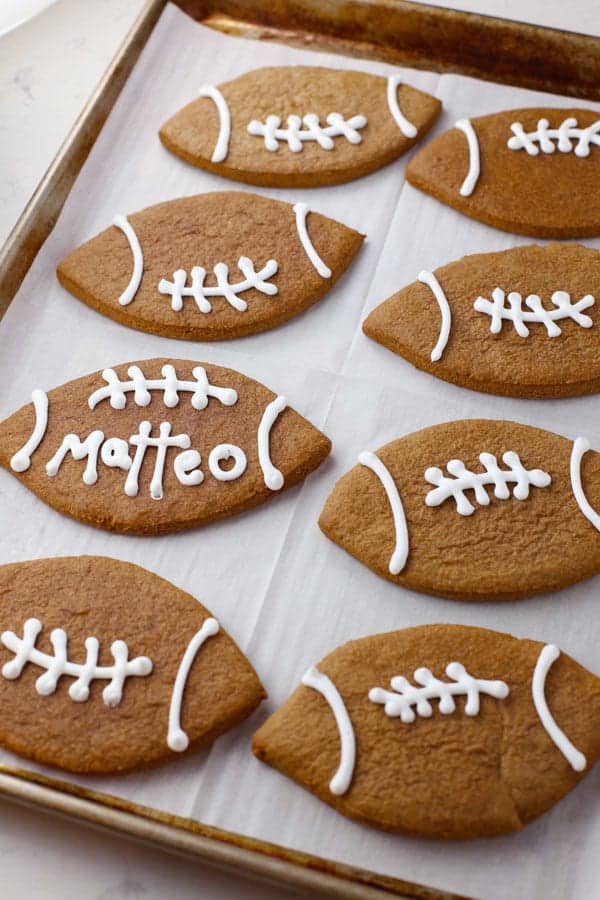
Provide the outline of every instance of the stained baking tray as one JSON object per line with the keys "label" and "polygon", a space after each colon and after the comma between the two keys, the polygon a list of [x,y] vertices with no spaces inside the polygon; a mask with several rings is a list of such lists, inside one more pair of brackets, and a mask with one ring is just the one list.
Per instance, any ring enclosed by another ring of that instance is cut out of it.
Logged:
{"label": "stained baking tray", "polygon": [[[197,20],[229,34],[372,58],[443,72],[453,72],[592,99],[600,99],[600,39],[523,24],[392,0],[375,3],[360,0],[322,4],[315,0],[294,3],[218,2],[187,1],[178,4]],[[457,895],[381,875],[230,832],[189,819],[179,818],[24,770],[0,768],[0,793],[5,797],[42,808],[230,870],[322,895],[342,897],[374,897],[451,898]],[[0,254],[0,315],[5,312],[44,240],[49,235],[77,175],[167,1],[149,0],[24,212]]]}

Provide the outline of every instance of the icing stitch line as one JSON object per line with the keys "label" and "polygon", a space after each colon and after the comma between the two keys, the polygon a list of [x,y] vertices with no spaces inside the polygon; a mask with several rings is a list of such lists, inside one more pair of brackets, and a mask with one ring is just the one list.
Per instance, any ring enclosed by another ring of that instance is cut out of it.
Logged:
{"label": "icing stitch line", "polygon": [[468,197],[473,193],[480,175],[480,159],[478,139],[471,122],[469,119],[459,119],[454,126],[465,134],[467,140],[469,153],[469,168],[468,173],[462,184],[459,192],[461,196]]}
{"label": "icing stitch line", "polygon": [[14,658],[2,667],[2,676],[10,681],[18,679],[28,662],[47,670],[36,680],[35,687],[38,694],[48,696],[54,693],[61,677],[68,675],[77,679],[69,688],[69,697],[76,702],[88,701],[90,683],[97,679],[110,680],[102,693],[104,704],[109,707],[120,705],[125,679],[132,676],[146,676],[152,673],[153,665],[151,660],[144,656],[129,660],[127,643],[118,639],[110,646],[114,661],[114,666],[98,666],[99,640],[93,636],[85,639],[86,659],[84,664],[72,663],[67,657],[67,633],[58,627],[52,630],[50,638],[54,652],[53,657],[34,648],[43,626],[37,618],[30,618],[24,623],[23,638],[19,638],[13,631],[4,631],[0,637],[2,644],[14,654]]}
{"label": "icing stitch line", "polygon": [[209,617],[204,622],[202,626],[189,643],[181,660],[174,683],[169,710],[167,744],[171,750],[178,753],[186,750],[189,745],[189,739],[181,724],[181,710],[184,692],[191,668],[198,652],[208,638],[217,634],[220,626],[216,619]]}
{"label": "icing stitch line", "polygon": [[358,130],[367,126],[367,118],[362,115],[356,115],[347,120],[338,113],[332,112],[326,116],[327,127],[321,126],[317,115],[310,113],[303,116],[291,115],[287,117],[287,129],[280,128],[281,118],[275,114],[267,116],[265,123],[253,119],[247,126],[248,133],[254,136],[263,137],[266,150],[275,153],[279,148],[279,141],[286,142],[290,151],[294,153],[303,152],[303,142],[309,141],[318,143],[320,148],[327,151],[333,150],[335,146],[333,138],[342,136],[351,144],[359,144],[363,140]]}
{"label": "icing stitch line", "polygon": [[431,353],[431,361],[436,362],[440,360],[446,347],[450,334],[452,317],[450,307],[446,296],[436,276],[432,273],[424,270],[419,273],[418,278],[419,282],[427,285],[431,290],[439,306],[441,317],[441,322],[440,331],[437,343]]}
{"label": "icing stitch line", "polygon": [[284,485],[284,477],[281,471],[273,465],[270,455],[270,432],[276,420],[287,406],[287,399],[282,396],[278,396],[266,406],[259,425],[257,437],[259,462],[262,470],[265,484],[271,491],[279,491]]}
{"label": "icing stitch line", "polygon": [[600,514],[595,511],[587,499],[582,485],[581,476],[581,462],[584,454],[591,449],[590,443],[586,438],[578,437],[573,444],[570,461],[570,476],[572,489],[574,497],[580,509],[583,514],[597,531],[600,531]]}
{"label": "icing stitch line", "polygon": [[360,464],[370,469],[379,479],[385,491],[392,512],[395,532],[395,548],[389,562],[389,573],[397,576],[405,567],[409,551],[409,540],[406,519],[402,502],[395,483],[389,471],[380,458],[370,451],[360,452],[358,459]]}
{"label": "icing stitch line", "polygon": [[[554,291],[550,299],[556,308],[549,311],[543,307],[540,296],[535,294],[528,295],[524,301],[530,312],[522,309],[523,296],[518,292],[509,292],[507,296],[503,290],[497,287],[492,291],[492,302],[480,296],[474,301],[473,308],[477,311],[490,316],[490,333],[497,334],[502,331],[503,319],[512,322],[515,330],[520,337],[527,338],[530,332],[524,322],[539,323],[545,326],[548,337],[556,337],[562,334],[561,328],[555,324],[556,320],[571,319],[583,328],[591,328],[594,320],[581,312],[594,305],[595,299],[589,293],[573,304],[569,293],[564,291]],[[508,301],[508,308],[505,304],[505,297]]]}
{"label": "icing stitch line", "polygon": [[175,270],[172,283],[163,277],[158,285],[159,293],[171,296],[171,309],[176,312],[183,310],[183,297],[193,297],[200,313],[209,314],[213,308],[207,297],[223,297],[237,312],[246,312],[248,303],[237,295],[251,289],[255,289],[264,294],[273,296],[279,292],[277,286],[266,281],[278,272],[278,262],[270,258],[260,271],[256,272],[253,261],[242,255],[237,264],[245,279],[233,284],[229,284],[229,267],[223,262],[218,263],[212,268],[217,281],[217,286],[204,286],[206,271],[202,266],[194,266],[191,271],[191,286],[186,287],[187,273],[184,269]]}
{"label": "icing stitch line", "polygon": [[352,781],[355,766],[356,746],[354,730],[345,704],[337,688],[330,678],[313,666],[304,675],[302,679],[303,685],[313,689],[322,695],[329,705],[334,716],[340,737],[340,760],[339,767],[329,783],[330,792],[336,796],[340,796],[346,793]]}
{"label": "icing stitch line", "polygon": [[397,95],[398,87],[402,84],[401,76],[389,76],[387,83],[387,101],[391,114],[403,135],[411,140],[416,137],[418,132],[417,127],[405,117],[400,109]]}
{"label": "icing stitch line", "polygon": [[321,277],[327,279],[331,277],[332,273],[330,269],[320,257],[310,239],[307,229],[306,221],[308,213],[311,212],[307,204],[298,202],[294,205],[293,209],[296,217],[296,225],[300,241],[311,263]]}
{"label": "icing stitch line", "polygon": [[112,224],[121,230],[125,235],[129,243],[131,251],[133,255],[133,271],[129,284],[119,298],[118,302],[122,307],[130,304],[134,298],[139,288],[143,274],[143,253],[137,236],[133,228],[125,216],[121,215],[117,215],[114,219]]}
{"label": "icing stitch line", "polygon": [[179,391],[192,393],[191,404],[193,408],[199,411],[207,407],[209,397],[217,399],[225,406],[236,405],[238,398],[237,392],[233,389],[218,387],[209,383],[205,370],[202,366],[196,366],[192,370],[195,381],[179,380],[173,365],[165,364],[161,369],[162,379],[147,379],[138,366],[130,366],[127,371],[130,381],[121,381],[113,368],[103,369],[102,378],[108,383],[91,394],[88,400],[89,409],[93,410],[103,400],[108,399],[112,408],[120,410],[125,408],[127,402],[126,393],[134,392],[133,402],[140,407],[147,407],[151,401],[151,390],[163,391],[163,404],[168,408],[175,408],[179,403]]}
{"label": "icing stitch line", "polygon": [[22,448],[13,455],[10,461],[10,465],[12,470],[19,473],[27,471],[30,467],[32,455],[37,449],[41,443],[46,433],[48,421],[48,398],[45,392],[41,390],[34,390],[31,395],[35,413],[35,425],[30,437]]}
{"label": "icing stitch line", "polygon": [[231,119],[229,109],[226,101],[221,92],[214,85],[204,85],[200,88],[199,97],[212,99],[216,106],[219,116],[219,134],[211,159],[212,163],[219,163],[226,159],[228,152],[231,128]]}
{"label": "icing stitch line", "polygon": [[480,506],[489,506],[490,497],[485,489],[486,485],[494,485],[494,495],[497,499],[506,500],[512,498],[508,484],[514,484],[512,497],[519,500],[528,499],[530,485],[541,488],[551,485],[551,475],[540,469],[527,470],[522,464],[519,455],[511,450],[502,455],[502,461],[508,466],[508,470],[501,470],[495,455],[488,453],[479,453],[479,460],[485,469],[484,473],[476,473],[466,468],[462,460],[450,459],[445,466],[452,477],[445,476],[439,467],[430,467],[424,472],[425,481],[437,486],[426,495],[425,502],[428,507],[437,507],[450,497],[455,500],[457,512],[463,516],[470,516],[476,509],[464,494],[465,490],[474,490],[475,500]]}
{"label": "icing stitch line", "polygon": [[[538,119],[537,130],[525,133],[521,122],[512,123],[510,127],[514,135],[507,140],[507,147],[512,150],[525,149],[528,155],[537,156],[541,150],[543,154],[553,154],[556,148],[563,153],[574,151],[575,156],[582,158],[590,156],[590,144],[600,147],[600,119],[586,128],[579,128],[577,119],[573,117],[567,117],[558,128],[550,129],[548,120],[544,118]],[[577,144],[573,144],[572,139],[577,139]],[[556,140],[557,144],[552,143]]]}
{"label": "icing stitch line", "polygon": [[546,645],[541,651],[536,664],[532,680],[532,695],[534,704],[542,725],[556,746],[575,771],[580,772],[584,771],[587,765],[586,756],[576,748],[557,724],[550,711],[545,696],[545,683],[550,668],[560,655],[560,649],[555,645]]}
{"label": "icing stitch line", "polygon": [[480,694],[486,694],[497,699],[505,699],[509,694],[508,684],[499,680],[491,681],[472,677],[460,662],[450,662],[444,671],[453,682],[444,682],[434,677],[430,669],[423,667],[416,669],[413,676],[415,681],[420,687],[415,687],[404,676],[394,676],[390,682],[393,693],[378,687],[370,689],[368,697],[371,702],[384,705],[385,714],[389,717],[398,717],[406,724],[413,723],[417,716],[428,718],[432,716],[433,710],[429,700],[434,699],[438,700],[440,714],[447,715],[454,713],[457,708],[453,696],[467,696],[464,711],[467,716],[477,716],[480,710]]}

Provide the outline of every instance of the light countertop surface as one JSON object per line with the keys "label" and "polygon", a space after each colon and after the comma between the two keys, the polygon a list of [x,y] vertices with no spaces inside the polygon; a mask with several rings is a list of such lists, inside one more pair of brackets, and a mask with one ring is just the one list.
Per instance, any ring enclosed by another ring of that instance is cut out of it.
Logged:
{"label": "light countertop surface", "polygon": [[[143,4],[143,0],[59,0],[35,18],[0,38],[0,244],[4,241]],[[286,898],[286,892],[213,870],[194,862],[157,851],[36,811],[0,800],[0,858],[2,862],[2,897],[8,900],[114,900],[151,900],[228,897],[244,900]],[[573,29],[590,33],[600,28],[597,4],[591,0],[573,0],[568,5],[560,0],[496,0],[492,3],[447,2],[438,4],[565,27],[573,20]],[[1,0],[0,32],[12,16],[14,22],[44,4],[44,0]]]}

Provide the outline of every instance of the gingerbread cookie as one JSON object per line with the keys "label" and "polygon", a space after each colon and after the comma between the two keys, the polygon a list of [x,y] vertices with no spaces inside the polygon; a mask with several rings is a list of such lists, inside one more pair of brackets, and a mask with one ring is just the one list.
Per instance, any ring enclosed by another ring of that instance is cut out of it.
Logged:
{"label": "gingerbread cookie", "polygon": [[509,421],[467,420],[435,425],[389,443],[376,452],[361,452],[358,464],[339,480],[327,500],[318,523],[327,536],[375,572],[392,582],[412,589],[446,597],[477,600],[516,599],[562,588],[600,572],[600,453],[590,450],[589,442],[580,436],[573,442],[554,433]]}
{"label": "gingerbread cookie", "polygon": [[267,694],[249,662],[212,614],[193,597],[139,566],[102,557],[82,556],[39,560],[0,566],[0,744],[18,755],[69,771],[88,774],[119,773],[154,764],[206,745],[250,715]]}
{"label": "gingerbread cookie", "polygon": [[57,268],[58,279],[67,290],[101,313],[128,326],[159,335],[188,340],[219,340],[240,337],[274,328],[307,309],[324,296],[351,263],[365,236],[335,221],[312,211],[305,202],[291,204],[240,191],[204,194],[165,202],[128,216],[116,215],[111,227],[69,254]]}
{"label": "gingerbread cookie", "polygon": [[233,370],[186,360],[156,359],[117,366],[80,378],[47,393],[34,389],[31,402],[0,424],[0,463],[39,497],[59,511],[96,526],[123,533],[158,534],[195,526],[249,509],[304,479],[330,453],[330,440],[290,407],[285,397],[278,396],[259,383]]}
{"label": "gingerbread cookie", "polygon": [[600,392],[600,295],[596,286],[600,283],[600,252],[579,245],[551,244],[544,246],[531,245],[493,253],[471,255],[431,272],[422,270],[417,281],[399,291],[371,312],[363,324],[364,334],[410,361],[413,365],[450,382],[481,391],[519,397],[560,397]]}
{"label": "gingerbread cookie", "polygon": [[412,158],[406,172],[407,180],[413,185],[472,218],[506,231],[545,238],[591,237],[600,234],[600,209],[595,201],[600,173],[600,119],[597,112],[585,109],[533,108],[506,111],[472,119],[460,119],[454,128],[437,137]]}
{"label": "gingerbread cookie", "polygon": [[201,88],[198,97],[164,124],[159,133],[165,147],[191,164],[235,180],[263,186],[302,187],[336,184],[354,179],[380,168],[400,156],[428,131],[441,109],[441,103],[430,95],[402,83],[398,76],[382,77],[362,72],[303,66],[255,69],[230,82],[218,86],[206,85]]}
{"label": "gingerbread cookie", "polygon": [[553,806],[575,786],[600,757],[600,680],[556,647],[484,629],[454,625],[428,625],[369,637],[344,644],[306,672],[301,685],[255,735],[253,750],[258,757],[296,781],[343,814],[381,829],[436,838],[471,838],[517,831]]}

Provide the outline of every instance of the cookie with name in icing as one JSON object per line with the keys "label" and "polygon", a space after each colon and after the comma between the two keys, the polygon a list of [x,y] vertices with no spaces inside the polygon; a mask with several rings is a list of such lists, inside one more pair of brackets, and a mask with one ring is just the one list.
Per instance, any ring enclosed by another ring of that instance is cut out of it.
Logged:
{"label": "cookie with name in icing", "polygon": [[73,772],[92,774],[125,772],[168,760],[213,742],[221,734],[246,719],[266,695],[254,669],[216,618],[196,599],[155,574],[132,564],[95,555],[37,560],[0,566],[0,745],[31,760]]}
{"label": "cookie with name in icing", "polygon": [[289,406],[287,399],[237,371],[187,360],[152,359],[108,368],[77,379],[48,392],[36,387],[29,402],[0,425],[0,465],[56,510],[98,527],[122,533],[161,534],[204,524],[252,508],[302,480],[325,460],[331,446],[329,439]]}
{"label": "cookie with name in icing", "polygon": [[590,237],[600,234],[600,209],[595,201],[600,173],[600,113],[589,109],[532,108],[505,111],[471,119],[458,119],[455,127],[435,138],[414,156],[407,167],[406,177],[411,184],[470,217],[505,231],[544,238],[565,238]]}
{"label": "cookie with name in icing", "polygon": [[255,734],[253,748],[258,758],[284,773],[346,816],[385,830],[436,838],[464,839],[514,832],[552,807],[580,781],[600,757],[600,680],[555,646],[475,627],[442,624],[421,626],[351,641],[336,649],[303,675],[300,686]]}
{"label": "cookie with name in icing", "polygon": [[99,312],[130,327],[172,338],[209,341],[236,338],[271,329],[298,315],[323,298],[353,260],[365,236],[311,209],[304,201],[292,204],[249,193],[229,191],[203,194],[161,203],[130,215],[117,214],[110,227],[66,256],[56,270],[60,282],[67,290]]}
{"label": "cookie with name in icing", "polygon": [[600,392],[600,256],[600,252],[577,244],[530,245],[492,253],[471,255],[433,271],[421,271],[416,281],[394,294],[371,312],[363,324],[363,333],[423,370],[455,384],[481,391],[519,397],[563,397]]}
{"label": "cookie with name in icing", "polygon": [[304,66],[257,68],[225,84],[201,86],[193,100],[163,125],[158,134],[165,147],[191,164],[234,180],[262,186],[309,187],[347,182],[380,168],[402,155],[429,130],[441,110],[441,103],[435,97],[404,84],[398,76],[382,77],[363,72]]}
{"label": "cookie with name in icing", "polygon": [[600,457],[584,436],[571,440],[548,431],[510,421],[474,419],[439,424],[402,437],[374,451],[366,449],[358,455],[358,464],[337,481],[319,517],[320,528],[328,537],[377,574],[409,589],[455,599],[486,600],[513,600],[566,587],[600,572]]}

